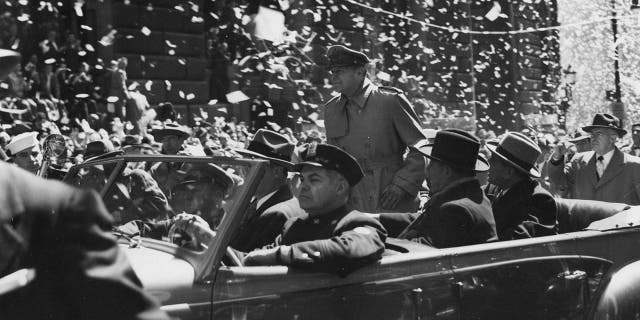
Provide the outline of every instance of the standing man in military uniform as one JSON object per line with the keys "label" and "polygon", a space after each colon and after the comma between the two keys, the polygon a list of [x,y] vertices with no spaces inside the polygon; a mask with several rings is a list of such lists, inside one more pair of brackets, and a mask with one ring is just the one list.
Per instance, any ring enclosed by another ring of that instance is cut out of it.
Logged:
{"label": "standing man in military uniform", "polygon": [[328,143],[340,147],[355,157],[364,171],[364,177],[360,183],[353,188],[350,201],[354,209],[369,212],[391,211],[404,212],[415,212],[418,206],[417,193],[425,177],[425,159],[413,149],[403,158],[408,147],[425,138],[414,110],[400,90],[394,88],[377,86],[367,79],[366,65],[370,62],[365,54],[340,46],[331,46],[327,53],[333,88],[341,93],[327,102],[324,109],[325,124]]}
{"label": "standing man in military uniform", "polygon": [[346,274],[358,267],[378,260],[385,248],[386,231],[378,221],[364,213],[351,209],[347,203],[351,188],[363,178],[362,170],[355,159],[344,151],[332,145],[312,143],[302,150],[300,156],[303,161],[295,166],[301,173],[301,184],[298,198],[300,207],[308,213],[308,217],[297,217],[287,220],[284,230],[276,239],[273,248],[252,251],[244,259],[244,265],[287,265],[340,274]]}

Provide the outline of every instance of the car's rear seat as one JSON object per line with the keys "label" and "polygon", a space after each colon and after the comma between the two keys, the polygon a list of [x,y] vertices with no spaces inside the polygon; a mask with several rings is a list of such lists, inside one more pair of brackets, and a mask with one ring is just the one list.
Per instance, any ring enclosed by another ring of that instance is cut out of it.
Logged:
{"label": "car's rear seat", "polygon": [[601,201],[572,199],[556,198],[559,233],[567,233],[582,230],[588,226],[592,222],[603,219],[630,208],[629,205],[621,203],[614,203]]}

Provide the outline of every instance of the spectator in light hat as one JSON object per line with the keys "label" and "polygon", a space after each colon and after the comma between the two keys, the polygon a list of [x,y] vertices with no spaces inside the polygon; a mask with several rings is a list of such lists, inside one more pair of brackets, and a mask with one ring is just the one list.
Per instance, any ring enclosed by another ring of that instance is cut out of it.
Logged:
{"label": "spectator in light hat", "polygon": [[40,168],[43,158],[40,144],[37,138],[38,132],[26,132],[18,135],[13,138],[6,148],[13,161],[17,166],[30,172],[36,174]]}
{"label": "spectator in light hat", "polygon": [[170,155],[175,155],[183,149],[183,145],[185,141],[190,135],[190,134],[187,128],[183,126],[176,123],[166,123],[163,128],[154,130],[150,133],[154,136],[155,140],[162,143],[162,149],[160,153]]}

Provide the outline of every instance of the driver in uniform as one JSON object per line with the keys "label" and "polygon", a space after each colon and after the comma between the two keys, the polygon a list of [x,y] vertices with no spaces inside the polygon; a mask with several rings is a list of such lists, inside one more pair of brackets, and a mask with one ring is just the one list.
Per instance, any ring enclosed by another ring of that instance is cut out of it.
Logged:
{"label": "driver in uniform", "polygon": [[386,231],[380,222],[364,213],[351,209],[347,204],[351,190],[363,177],[363,171],[356,159],[343,150],[333,145],[310,143],[300,153],[301,163],[296,164],[295,169],[301,172],[301,184],[298,198],[301,208],[308,213],[308,217],[293,217],[286,222],[282,233],[278,236],[273,244],[261,249],[250,252],[244,258],[244,265],[287,265],[345,275],[359,267],[377,261],[381,256],[385,248]]}

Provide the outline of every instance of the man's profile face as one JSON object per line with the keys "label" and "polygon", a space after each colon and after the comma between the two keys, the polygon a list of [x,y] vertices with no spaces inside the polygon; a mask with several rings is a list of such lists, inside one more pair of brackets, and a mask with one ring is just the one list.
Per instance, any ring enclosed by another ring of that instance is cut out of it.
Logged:
{"label": "man's profile face", "polygon": [[360,85],[363,78],[362,72],[362,67],[335,67],[330,69],[330,81],[333,89],[344,94],[349,95],[353,95],[357,90]]}
{"label": "man's profile face", "polygon": [[497,155],[493,154],[489,159],[490,168],[489,171],[489,180],[488,178],[489,183],[493,184],[499,187],[503,188],[507,187],[505,181],[507,177],[505,177],[506,173],[509,172],[507,169],[508,164]]}
{"label": "man's profile face", "polygon": [[300,176],[300,184],[298,198],[301,208],[308,212],[311,215],[318,215],[325,212],[327,207],[333,207],[337,197],[337,188],[334,177],[333,179],[326,169],[307,165],[303,167]]}
{"label": "man's profile face", "polygon": [[590,131],[591,143],[592,148],[596,153],[601,155],[613,149],[618,136],[616,131],[612,129],[602,128],[596,128]]}
{"label": "man's profile face", "polygon": [[33,173],[37,173],[41,164],[42,160],[42,154],[40,150],[40,147],[36,145],[30,148],[25,149],[15,154],[14,162],[21,168]]}
{"label": "man's profile face", "polygon": [[163,137],[162,142],[162,147],[164,151],[168,154],[177,154],[180,150],[185,140],[184,138],[173,135],[167,135]]}

